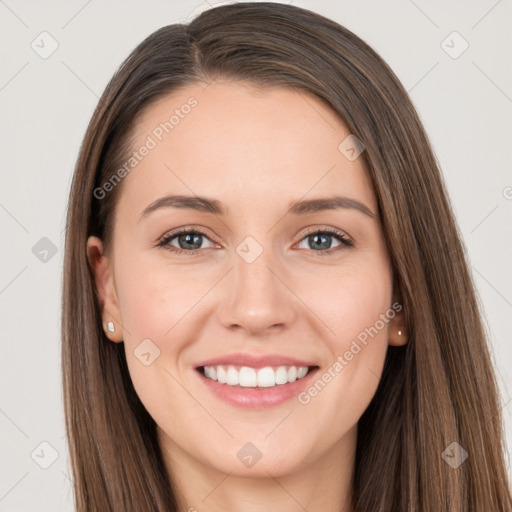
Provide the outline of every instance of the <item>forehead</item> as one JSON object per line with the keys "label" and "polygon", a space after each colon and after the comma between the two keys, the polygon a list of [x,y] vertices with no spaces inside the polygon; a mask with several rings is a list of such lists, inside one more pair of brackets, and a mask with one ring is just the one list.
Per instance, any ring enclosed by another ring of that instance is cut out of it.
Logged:
{"label": "forehead", "polygon": [[290,201],[317,195],[342,194],[364,202],[375,211],[375,198],[361,158],[351,161],[337,148],[351,133],[336,113],[316,97],[306,92],[279,87],[261,89],[245,83],[215,81],[209,84],[201,83],[191,84],[162,98],[148,107],[138,119],[134,128],[132,150],[137,153],[144,146],[150,147],[125,179],[123,196],[129,196],[131,202],[148,203],[165,194],[180,193],[203,195],[216,198],[227,205],[228,211],[261,206],[281,209]]}

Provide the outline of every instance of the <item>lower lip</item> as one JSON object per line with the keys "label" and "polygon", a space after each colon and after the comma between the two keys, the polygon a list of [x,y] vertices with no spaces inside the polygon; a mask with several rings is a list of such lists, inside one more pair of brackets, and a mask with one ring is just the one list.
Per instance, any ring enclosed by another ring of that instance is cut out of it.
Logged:
{"label": "lower lip", "polygon": [[317,367],[308,371],[306,376],[291,383],[284,384],[266,388],[243,387],[238,385],[234,386],[220,383],[204,376],[201,370],[195,370],[205,384],[216,396],[233,405],[244,408],[256,409],[260,409],[278,405],[299,395],[309,383],[309,382],[319,369]]}

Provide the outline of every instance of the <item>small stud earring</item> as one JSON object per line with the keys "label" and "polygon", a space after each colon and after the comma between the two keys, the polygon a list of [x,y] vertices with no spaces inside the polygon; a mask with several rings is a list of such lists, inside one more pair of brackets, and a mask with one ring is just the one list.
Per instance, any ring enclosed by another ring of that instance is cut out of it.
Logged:
{"label": "small stud earring", "polygon": [[113,333],[115,332],[115,327],[113,322],[111,321],[106,324],[106,328],[108,332]]}
{"label": "small stud earring", "polygon": [[400,330],[398,330],[398,336],[401,336],[402,335],[402,331]]}

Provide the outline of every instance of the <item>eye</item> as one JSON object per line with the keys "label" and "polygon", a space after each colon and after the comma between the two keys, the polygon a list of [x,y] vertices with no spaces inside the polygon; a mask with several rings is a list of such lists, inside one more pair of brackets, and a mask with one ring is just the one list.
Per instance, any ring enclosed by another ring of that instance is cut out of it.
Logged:
{"label": "eye", "polygon": [[204,249],[203,243],[204,239],[208,239],[207,235],[199,229],[182,229],[166,235],[158,242],[158,247],[164,247],[176,253],[187,253],[188,255],[192,255],[198,253],[200,249]]}
{"label": "eye", "polygon": [[[306,243],[311,247],[305,247],[318,255],[328,255],[343,249],[344,248],[353,246],[353,243],[346,234],[341,231],[334,228],[310,228],[298,244]],[[209,248],[203,246],[204,239],[210,240],[204,232],[198,229],[183,228],[177,231],[164,235],[157,244],[158,247],[163,247],[177,254],[185,253],[188,255],[194,255],[200,253],[202,249]],[[338,241],[338,245],[333,248],[332,243],[333,238]]]}
{"label": "eye", "polygon": [[[305,237],[301,240],[300,244],[305,243],[310,246],[305,249],[311,249],[316,253],[321,255],[326,254],[331,254],[344,248],[353,246],[353,242],[349,239],[347,235],[341,231],[334,228],[325,228],[321,229],[315,228],[311,228],[307,233]],[[334,238],[338,241],[338,245],[332,250],[332,242]]]}

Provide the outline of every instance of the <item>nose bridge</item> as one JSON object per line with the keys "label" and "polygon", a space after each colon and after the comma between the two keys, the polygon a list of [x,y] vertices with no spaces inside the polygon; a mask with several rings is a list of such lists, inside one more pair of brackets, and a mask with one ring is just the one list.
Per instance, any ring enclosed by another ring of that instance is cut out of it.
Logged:
{"label": "nose bridge", "polygon": [[252,332],[260,331],[276,325],[282,326],[292,321],[293,311],[292,296],[287,288],[276,275],[280,273],[278,268],[276,256],[273,252],[269,239],[265,239],[265,247],[254,237],[248,236],[236,247],[233,262],[234,268],[232,274],[233,282],[223,312],[223,321],[226,326],[238,325]]}

